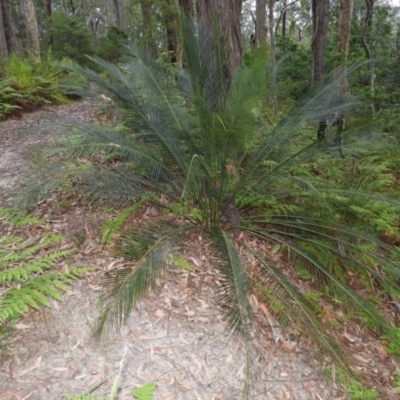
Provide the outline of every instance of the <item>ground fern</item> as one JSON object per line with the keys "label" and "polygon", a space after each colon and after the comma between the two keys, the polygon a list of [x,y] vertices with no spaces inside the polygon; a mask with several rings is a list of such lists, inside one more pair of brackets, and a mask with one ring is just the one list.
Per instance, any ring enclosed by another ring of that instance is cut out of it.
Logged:
{"label": "ground fern", "polygon": [[[61,245],[65,247],[65,238],[58,234],[46,233],[41,237],[30,237],[22,231],[16,235],[0,236],[0,324],[6,324],[10,322],[14,322],[31,309],[38,309],[42,306],[50,306],[48,298],[50,297],[60,301],[61,297],[60,292],[66,290],[66,285],[71,283],[87,272],[89,268],[78,268],[68,269],[62,272],[50,272],[56,263],[74,252],[74,248],[60,249]],[[42,222],[35,217],[30,215],[22,215],[13,209],[1,209],[0,214],[0,224],[15,226],[19,226]]]}

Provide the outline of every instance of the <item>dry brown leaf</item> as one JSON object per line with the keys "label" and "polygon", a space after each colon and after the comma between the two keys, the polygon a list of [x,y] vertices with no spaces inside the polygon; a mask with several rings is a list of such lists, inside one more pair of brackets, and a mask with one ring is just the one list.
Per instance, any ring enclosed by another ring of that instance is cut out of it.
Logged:
{"label": "dry brown leaf", "polygon": [[289,392],[285,391],[283,391],[283,392],[285,399],[286,400],[290,400],[291,396]]}
{"label": "dry brown leaf", "polygon": [[325,305],[323,305],[322,308],[325,316],[328,321],[332,321],[336,319],[335,318],[334,316],[329,309],[329,307]]}
{"label": "dry brown leaf", "polygon": [[356,360],[358,361],[365,364],[369,364],[372,360],[372,358],[368,359],[365,358],[358,354],[354,354],[354,358],[358,359]]}
{"label": "dry brown leaf", "polygon": [[17,393],[9,391],[1,393],[0,394],[0,400],[12,400],[14,398],[18,400],[22,400],[22,397]]}
{"label": "dry brown leaf", "polygon": [[20,330],[29,329],[30,329],[34,326],[30,325],[28,325],[21,323],[19,323],[15,325],[15,328]]}
{"label": "dry brown leaf", "polygon": [[42,356],[41,356],[37,358],[33,366],[27,369],[23,370],[14,376],[18,377],[21,377],[29,373],[35,369],[40,368],[41,363],[42,359]]}
{"label": "dry brown leaf", "polygon": [[84,374],[74,377],[75,380],[80,380],[86,377],[87,375],[88,374]]}

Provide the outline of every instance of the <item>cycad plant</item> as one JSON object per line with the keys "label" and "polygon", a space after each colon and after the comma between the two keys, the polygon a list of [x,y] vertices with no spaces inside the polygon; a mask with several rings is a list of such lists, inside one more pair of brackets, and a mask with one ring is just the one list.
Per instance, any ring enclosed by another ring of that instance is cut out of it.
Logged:
{"label": "cycad plant", "polygon": [[[104,308],[94,335],[98,338],[115,334],[138,301],[154,287],[168,265],[171,253],[179,251],[191,235],[198,237],[199,231],[215,257],[214,267],[220,274],[219,303],[228,330],[249,340],[252,315],[249,292],[257,293],[262,302],[283,323],[291,323],[316,341],[321,347],[345,367],[343,351],[326,329],[321,305],[308,295],[308,291],[318,291],[321,298],[363,317],[378,331],[385,332],[390,324],[370,301],[350,286],[348,272],[367,288],[375,287],[392,296],[399,295],[398,251],[379,240],[378,219],[389,227],[396,218],[398,204],[362,187],[347,186],[312,169],[319,163],[338,165],[338,152],[329,133],[323,144],[314,141],[319,118],[333,111],[346,111],[351,105],[341,98],[334,82],[317,90],[274,125],[263,119],[263,104],[269,92],[268,68],[261,62],[238,70],[231,81],[227,82],[217,48],[206,44],[188,27],[185,36],[185,69],[178,72],[161,64],[153,64],[140,52],[128,46],[126,62],[119,66],[93,58],[102,74],[83,67],[73,69],[97,84],[102,94],[112,99],[123,113],[126,129],[122,132],[103,127],[71,122],[64,126],[70,131],[64,142],[50,149],[46,164],[52,166],[53,175],[45,174],[46,183],[71,179],[75,190],[81,190],[86,200],[153,203],[167,211],[155,218],[145,218],[123,233],[115,250],[116,254],[135,261],[135,268],[113,270],[106,274],[104,285]],[[372,131],[364,132],[357,126],[344,133],[349,147],[358,151],[365,142],[374,138]],[[53,186],[42,184],[41,189]]]}

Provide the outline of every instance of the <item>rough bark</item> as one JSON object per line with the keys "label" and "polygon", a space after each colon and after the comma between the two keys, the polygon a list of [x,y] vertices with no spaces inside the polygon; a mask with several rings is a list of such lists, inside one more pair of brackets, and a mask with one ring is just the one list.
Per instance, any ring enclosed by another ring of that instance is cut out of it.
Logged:
{"label": "rough bark", "polygon": [[193,19],[194,13],[194,11],[193,0],[179,0],[179,4],[181,8],[182,7],[186,14],[190,19]]}
{"label": "rough bark", "polygon": [[312,76],[312,82],[313,84],[323,79],[325,72],[325,56],[328,33],[328,16],[330,0],[312,0],[313,35],[312,48],[313,57]]}
{"label": "rough bark", "polygon": [[163,8],[163,14],[164,18],[167,37],[167,46],[170,57],[171,62],[177,65],[180,69],[182,66],[182,51],[180,19],[178,4],[175,0],[165,0],[165,4]]}
{"label": "rough bark", "polygon": [[[242,0],[197,0],[196,5],[200,31],[199,35],[206,35],[213,34],[216,42],[221,46],[223,53],[224,65],[226,73],[226,78],[228,82],[236,68],[240,65],[242,58],[241,25],[241,12]],[[217,24],[213,23],[217,20]]]}
{"label": "rough bark", "polygon": [[123,0],[113,0],[113,1],[115,8],[115,13],[118,27],[123,30],[126,29],[125,17],[124,6]]}
{"label": "rough bark", "polygon": [[47,17],[51,17],[52,13],[52,0],[45,0],[45,9],[46,15]]}
{"label": "rough bark", "polygon": [[22,13],[25,19],[25,28],[27,43],[27,48],[30,53],[35,60],[40,61],[40,44],[38,27],[37,22],[35,9],[32,0],[21,0],[20,5]]}
{"label": "rough bark", "polygon": [[9,53],[8,50],[7,42],[5,32],[3,21],[3,16],[0,8],[0,56],[3,57],[7,57]]}
{"label": "rough bark", "polygon": [[268,0],[268,24],[270,40],[270,46],[271,46],[270,51],[271,59],[274,67],[275,63],[275,55],[276,45],[275,41],[274,20],[274,12],[275,0]]}
{"label": "rough bark", "polygon": [[[51,28],[52,20],[52,0],[45,0],[45,12],[48,20],[47,23],[48,26],[46,27],[49,29]],[[48,38],[48,43],[50,46],[53,45],[53,35],[50,35],[49,40]]]}
{"label": "rough bark", "polygon": [[256,5],[256,42],[258,46],[267,44],[266,43],[267,36],[266,25],[266,0],[257,0]]}
{"label": "rough bark", "polygon": [[157,46],[153,36],[152,12],[152,6],[150,0],[140,0],[140,4],[143,18],[142,30],[145,44],[146,44],[146,48],[148,55],[151,59],[155,59],[157,56]]}
{"label": "rough bark", "polygon": [[346,74],[347,70],[346,65],[348,57],[350,39],[352,18],[354,6],[354,0],[340,0],[340,11],[338,33],[336,45],[336,52],[338,53],[338,57],[335,64],[335,72],[340,80],[341,89],[344,94],[347,94],[349,89],[348,86],[348,82]]}
{"label": "rough bark", "polygon": [[371,33],[374,3],[374,0],[365,0],[366,6],[366,12],[364,22],[362,39],[362,43],[368,63],[369,74],[368,79],[368,84],[370,87],[370,94],[371,98],[370,105],[372,113],[375,113],[374,100],[374,90],[375,76],[373,60],[371,50],[369,45]]}
{"label": "rough bark", "polygon": [[7,45],[8,52],[9,54],[14,53],[19,53],[20,48],[20,44],[16,40],[16,35],[12,33],[14,33],[14,27],[13,22],[11,17],[10,6],[9,1],[5,0],[0,0],[0,8],[2,16],[3,27],[4,35]]}

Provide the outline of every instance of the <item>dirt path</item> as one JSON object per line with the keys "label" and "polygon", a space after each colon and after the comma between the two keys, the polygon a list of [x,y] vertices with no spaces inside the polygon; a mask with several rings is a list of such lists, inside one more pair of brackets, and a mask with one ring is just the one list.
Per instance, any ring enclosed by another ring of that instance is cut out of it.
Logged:
{"label": "dirt path", "polygon": [[[156,293],[146,297],[135,310],[116,341],[103,349],[89,347],[90,329],[95,323],[97,315],[97,299],[101,274],[123,260],[115,260],[101,253],[98,234],[87,210],[78,206],[48,210],[42,205],[40,212],[49,225],[69,236],[75,231],[83,230],[89,238],[73,261],[76,265],[95,265],[99,269],[69,289],[62,303],[52,302],[53,307],[42,312],[33,312],[22,320],[13,342],[12,356],[0,367],[0,399],[51,399],[62,399],[64,394],[79,394],[98,386],[94,393],[100,398],[108,394],[123,360],[118,399],[133,399],[130,390],[146,383],[156,383],[156,399],[207,400],[232,400],[240,397],[244,381],[244,359],[239,346],[230,345],[214,299],[218,278],[206,267],[208,254],[195,254],[198,265],[194,272],[172,271]],[[293,400],[337,400],[346,398],[338,386],[322,376],[320,364],[309,357],[306,340],[294,344],[294,351],[289,351],[274,341],[266,321],[260,321],[264,331],[255,334],[254,381],[250,399]],[[51,139],[53,132],[31,133],[22,137],[18,134],[21,130],[42,124],[46,115],[51,112],[80,119],[94,120],[94,109],[89,103],[83,102],[71,105],[48,109],[25,115],[19,120],[9,120],[0,123],[0,206],[10,203],[21,176],[29,167],[28,160],[30,147]]]}

